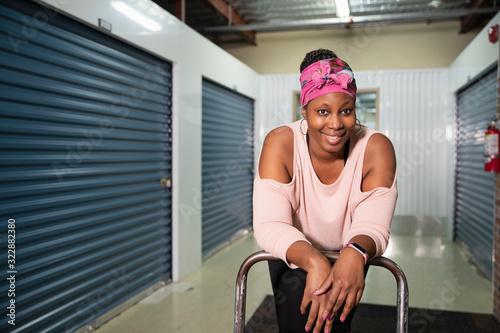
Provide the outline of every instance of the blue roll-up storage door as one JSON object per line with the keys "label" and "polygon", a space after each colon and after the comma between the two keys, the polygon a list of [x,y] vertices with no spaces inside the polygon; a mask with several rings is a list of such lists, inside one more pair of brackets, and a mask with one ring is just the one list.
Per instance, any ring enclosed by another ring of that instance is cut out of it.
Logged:
{"label": "blue roll-up storage door", "polygon": [[[7,268],[2,260],[0,332],[73,332],[158,282],[170,279],[171,273],[171,190],[168,186],[171,173],[171,65],[164,61],[57,13],[53,13],[31,1],[8,1],[0,0],[0,204],[2,252],[8,252],[4,237],[7,233],[7,220],[15,219],[15,264]],[[8,298],[5,272],[15,275],[15,296]],[[11,299],[15,299],[15,326],[8,323],[7,307]],[[44,15],[50,19],[43,23]]]}
{"label": "blue roll-up storage door", "polygon": [[253,158],[254,116],[253,100],[210,81],[204,79],[202,98],[202,251],[204,255],[208,255],[222,246],[240,233],[250,228],[252,224]]}
{"label": "blue roll-up storage door", "polygon": [[485,275],[492,276],[492,265],[494,225],[494,173],[484,172],[484,134],[491,118],[497,114],[497,69],[496,64],[457,93],[457,124],[456,153],[454,221],[455,231],[455,239],[465,247],[471,255],[474,263]]}

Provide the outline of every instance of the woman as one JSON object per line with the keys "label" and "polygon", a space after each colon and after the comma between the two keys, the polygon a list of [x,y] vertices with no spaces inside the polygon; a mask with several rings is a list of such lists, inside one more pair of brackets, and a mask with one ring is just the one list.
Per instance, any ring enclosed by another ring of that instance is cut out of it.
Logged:
{"label": "woman", "polygon": [[[319,49],[308,53],[301,64],[301,100],[303,120],[271,130],[264,141],[254,186],[254,234],[259,246],[282,260],[269,262],[280,332],[349,332],[354,308],[359,303],[364,287],[365,265],[369,259],[383,254],[386,248],[397,195],[396,182],[396,160],[393,147],[389,139],[380,133],[357,124],[355,112],[356,85],[351,68],[330,50]],[[341,251],[339,258],[333,266],[319,251],[324,250]]]}

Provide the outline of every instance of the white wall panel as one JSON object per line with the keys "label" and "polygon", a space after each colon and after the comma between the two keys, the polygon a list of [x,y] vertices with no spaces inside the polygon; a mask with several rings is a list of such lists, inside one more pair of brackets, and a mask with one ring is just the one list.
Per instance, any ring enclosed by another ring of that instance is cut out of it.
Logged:
{"label": "white wall panel", "polygon": [[284,124],[292,122],[293,116],[293,91],[300,91],[299,79],[299,75],[291,74],[287,75],[275,75],[261,76],[260,83],[260,102],[259,111],[256,115],[255,122],[256,129],[255,134],[255,162],[257,165],[261,147],[267,133],[274,128]]}
{"label": "white wall panel", "polygon": [[[447,216],[446,199],[449,191],[448,174],[453,171],[446,168],[447,155],[446,118],[450,113],[448,90],[448,69],[422,69],[420,70],[364,71],[355,73],[358,89],[378,89],[380,94],[379,99],[379,130],[387,135],[393,142],[398,160],[398,175],[399,197],[395,215],[418,215]],[[292,120],[293,98],[292,92],[299,89],[298,75],[273,75],[261,77],[261,113],[259,138],[256,147],[260,148],[263,139],[268,131],[278,125]]]}
{"label": "white wall panel", "polygon": [[455,92],[465,84],[482,72],[488,66],[498,61],[499,55],[498,49],[499,47],[498,42],[492,44],[489,40],[489,28],[500,23],[500,12],[484,26],[474,39],[460,54],[452,63],[449,68],[450,81],[449,82],[450,91]]}

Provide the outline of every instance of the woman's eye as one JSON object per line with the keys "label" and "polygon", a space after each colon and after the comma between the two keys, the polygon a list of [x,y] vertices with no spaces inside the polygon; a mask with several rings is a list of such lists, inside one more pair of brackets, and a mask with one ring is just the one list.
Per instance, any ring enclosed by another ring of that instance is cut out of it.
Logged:
{"label": "woman's eye", "polygon": [[347,114],[347,115],[351,114],[353,110],[351,109],[346,109],[342,111],[343,114]]}
{"label": "woman's eye", "polygon": [[318,113],[321,115],[326,115],[328,112],[326,110],[322,109],[317,111],[319,112]]}

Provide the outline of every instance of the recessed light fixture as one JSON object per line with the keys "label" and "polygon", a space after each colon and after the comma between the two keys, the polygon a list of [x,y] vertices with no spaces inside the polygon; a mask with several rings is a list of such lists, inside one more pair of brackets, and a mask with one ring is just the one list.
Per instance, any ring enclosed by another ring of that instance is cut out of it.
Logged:
{"label": "recessed light fixture", "polygon": [[348,0],[335,0],[336,7],[337,13],[336,12],[337,17],[342,18],[348,18],[350,15],[350,11],[349,7]]}
{"label": "recessed light fixture", "polygon": [[131,7],[122,1],[112,1],[112,6],[117,10],[136,22],[140,24],[149,30],[154,31],[160,31],[162,28],[160,24],[153,20],[147,17]]}

